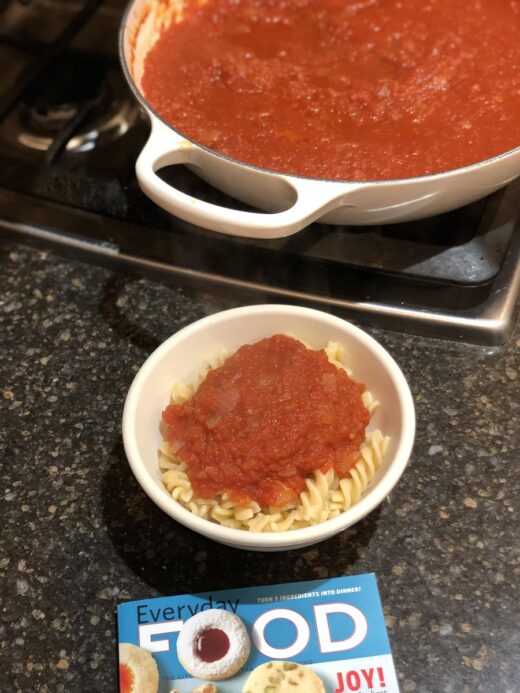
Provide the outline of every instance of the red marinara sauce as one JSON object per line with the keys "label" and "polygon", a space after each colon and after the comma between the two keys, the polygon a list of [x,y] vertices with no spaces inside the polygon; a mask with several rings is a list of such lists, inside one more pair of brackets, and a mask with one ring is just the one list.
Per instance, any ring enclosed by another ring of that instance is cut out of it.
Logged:
{"label": "red marinara sauce", "polygon": [[188,465],[188,474],[195,493],[201,498],[212,498],[225,490],[236,504],[245,504],[255,500],[261,507],[282,506],[294,500],[305,487],[305,481],[315,469],[325,471],[333,467],[342,478],[357,460],[370,416],[361,399],[365,387],[351,379],[344,370],[330,363],[324,350],[308,350],[300,341],[284,335],[275,335],[251,345],[243,345],[217,369],[210,371],[191,399],[185,403],[169,405],[163,413],[168,441],[178,447],[177,457]]}
{"label": "red marinara sauce", "polygon": [[282,172],[327,179],[360,180],[396,179],[435,173],[484,160],[520,145],[520,0],[229,0],[185,0],[184,18],[164,31],[145,59],[142,91],[155,111],[180,132],[199,143],[243,162]]}

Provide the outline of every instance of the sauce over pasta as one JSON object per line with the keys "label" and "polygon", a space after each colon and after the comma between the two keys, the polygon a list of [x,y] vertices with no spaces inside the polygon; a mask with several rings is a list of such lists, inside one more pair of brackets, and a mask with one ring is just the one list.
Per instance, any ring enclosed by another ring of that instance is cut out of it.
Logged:
{"label": "sauce over pasta", "polygon": [[246,163],[281,172],[328,179],[371,180],[404,178],[440,172],[481,161],[520,145],[520,0],[282,0],[184,0],[183,17],[164,31],[146,57],[141,88],[152,107],[167,122],[194,141]]}
{"label": "sauce over pasta", "polygon": [[332,467],[342,479],[359,458],[359,449],[364,440],[370,414],[361,401],[365,386],[351,379],[344,370],[329,362],[324,350],[311,351],[297,340],[284,335],[275,335],[251,345],[243,345],[219,367],[210,371],[191,399],[181,404],[170,404],[163,413],[169,442],[179,459],[188,466],[190,481],[197,496],[210,499],[226,491],[233,503],[245,505],[255,500],[261,507],[281,507],[295,500],[305,487],[305,480],[316,470],[326,471]]}

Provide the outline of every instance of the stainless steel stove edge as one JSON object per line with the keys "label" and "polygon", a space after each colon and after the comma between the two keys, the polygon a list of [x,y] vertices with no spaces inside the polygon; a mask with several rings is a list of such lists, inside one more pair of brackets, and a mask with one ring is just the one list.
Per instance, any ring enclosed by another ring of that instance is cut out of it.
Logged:
{"label": "stainless steel stove edge", "polygon": [[[490,297],[479,314],[472,310],[433,310],[410,306],[348,300],[265,285],[151,260],[123,253],[115,246],[109,243],[100,243],[47,229],[4,219],[0,221],[0,226],[11,238],[20,242],[28,242],[41,248],[52,249],[67,256],[116,270],[125,270],[160,281],[217,286],[240,294],[244,303],[257,302],[259,292],[267,298],[332,308],[350,315],[360,323],[392,330],[484,346],[499,346],[505,343],[511,335],[515,322],[520,284],[520,264],[511,261],[490,287]],[[520,236],[516,233],[516,243],[520,243]],[[509,255],[517,257],[510,248]]]}

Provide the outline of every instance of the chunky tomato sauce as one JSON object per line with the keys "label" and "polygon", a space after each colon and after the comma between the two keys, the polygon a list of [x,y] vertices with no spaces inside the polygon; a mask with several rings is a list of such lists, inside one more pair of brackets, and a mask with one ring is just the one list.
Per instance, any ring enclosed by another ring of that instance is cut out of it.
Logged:
{"label": "chunky tomato sauce", "polygon": [[184,19],[165,30],[146,58],[142,89],[150,104],[164,119],[187,136],[208,147],[249,164],[283,172],[328,179],[390,179],[429,174],[477,162],[520,145],[520,0],[187,0]]}
{"label": "chunky tomato sauce", "polygon": [[294,500],[305,487],[305,480],[317,469],[325,471],[333,467],[342,478],[359,458],[359,447],[363,440],[370,415],[360,399],[365,387],[350,378],[345,371],[330,363],[324,351],[309,350],[300,342],[285,335],[276,335],[251,345],[244,345],[220,367],[210,372],[191,399],[186,403],[169,405],[163,413],[168,439],[178,451],[176,456],[188,465],[191,483],[197,495],[203,498],[212,498],[226,490],[235,503],[244,504],[254,500],[261,506],[282,506]]}

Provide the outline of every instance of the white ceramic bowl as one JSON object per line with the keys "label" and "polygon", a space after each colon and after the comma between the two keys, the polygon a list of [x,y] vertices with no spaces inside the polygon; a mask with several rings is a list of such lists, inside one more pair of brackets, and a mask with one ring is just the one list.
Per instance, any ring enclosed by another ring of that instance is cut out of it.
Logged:
{"label": "white ceramic bowl", "polygon": [[[314,544],[340,532],[358,521],[378,506],[394,487],[404,470],[412,450],[415,430],[415,414],[412,396],[401,370],[385,349],[366,333],[348,322],[327,313],[307,308],[284,305],[259,305],[238,308],[214,314],[185,327],[168,339],[151,354],[137,374],[128,393],[123,414],[123,437],[126,454],[133,472],[145,492],[165,512],[180,523],[216,541],[238,548],[265,551],[294,549]],[[381,404],[372,417],[369,428],[377,428],[392,438],[383,461],[370,486],[359,502],[337,517],[311,527],[276,533],[259,533],[227,528],[192,514],[169,495],[161,481],[157,450],[161,437],[160,428],[161,414],[168,402],[173,382],[191,383],[211,358],[224,347],[231,353],[244,343],[254,342],[277,333],[289,333],[308,342],[314,348],[323,347],[330,340],[339,342],[345,349],[345,360],[355,379],[364,383]]]}

